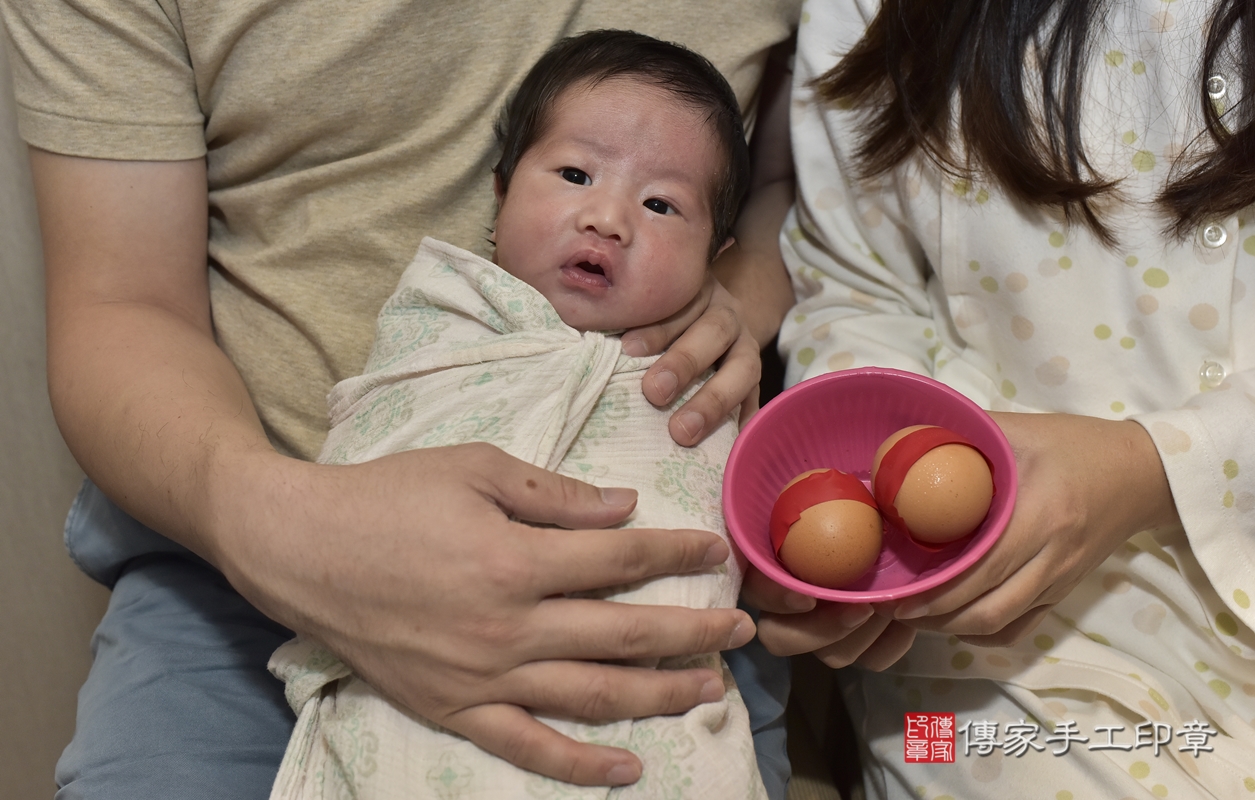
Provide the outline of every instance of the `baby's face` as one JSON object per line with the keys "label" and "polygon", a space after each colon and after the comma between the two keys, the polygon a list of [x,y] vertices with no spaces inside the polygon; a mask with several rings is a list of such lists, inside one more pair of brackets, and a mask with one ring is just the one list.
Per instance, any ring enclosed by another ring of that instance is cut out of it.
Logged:
{"label": "baby's face", "polygon": [[495,230],[496,262],[509,273],[533,286],[553,304],[563,321],[579,330],[615,330],[653,323],[671,316],[694,298],[703,284],[712,229],[711,189],[720,161],[718,143],[701,115],[664,90],[633,79],[613,78],[593,86],[577,85],[558,96],[545,134],[520,158],[500,207]]}

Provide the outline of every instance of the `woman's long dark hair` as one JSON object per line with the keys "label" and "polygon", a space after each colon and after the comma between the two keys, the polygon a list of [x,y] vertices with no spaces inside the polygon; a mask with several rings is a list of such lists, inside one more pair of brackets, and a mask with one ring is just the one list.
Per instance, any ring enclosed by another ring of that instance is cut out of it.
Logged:
{"label": "woman's long dark hair", "polygon": [[[1087,160],[1081,141],[1082,88],[1085,70],[1092,57],[1088,31],[1100,25],[1105,0],[884,0],[881,10],[855,47],[815,83],[821,98],[833,102],[848,102],[869,112],[869,128],[856,153],[865,178],[891,171],[918,148],[953,175],[968,176],[979,167],[1016,200],[1061,209],[1068,221],[1085,224],[1108,246],[1116,241],[1098,209],[1101,196],[1117,189],[1117,182],[1098,173]],[[1182,240],[1205,219],[1231,214],[1255,202],[1255,119],[1249,94],[1255,90],[1255,0],[1219,0],[1209,25],[1197,82],[1207,141],[1195,142],[1177,162],[1157,202],[1170,220],[1165,233]],[[1241,86],[1245,96],[1222,115],[1207,93],[1205,76],[1213,75],[1229,47],[1236,60],[1229,87]],[[956,133],[964,145],[962,158],[951,137]],[[1040,89],[1029,82],[1039,72]]]}

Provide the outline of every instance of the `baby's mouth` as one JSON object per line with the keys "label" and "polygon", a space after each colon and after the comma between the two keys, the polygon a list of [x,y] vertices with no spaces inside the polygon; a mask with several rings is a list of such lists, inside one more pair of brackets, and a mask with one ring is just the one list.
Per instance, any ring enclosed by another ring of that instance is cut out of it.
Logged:
{"label": "baby's mouth", "polygon": [[592,290],[602,290],[608,288],[612,285],[612,276],[614,268],[612,264],[607,264],[604,258],[598,254],[592,254],[587,252],[574,255],[561,269],[566,278],[573,286],[577,286]]}

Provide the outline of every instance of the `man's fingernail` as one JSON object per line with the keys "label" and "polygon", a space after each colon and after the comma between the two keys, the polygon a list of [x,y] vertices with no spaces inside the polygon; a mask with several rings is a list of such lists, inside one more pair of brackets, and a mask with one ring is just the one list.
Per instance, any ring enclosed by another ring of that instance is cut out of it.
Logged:
{"label": "man's fingernail", "polygon": [[726,545],[721,542],[716,542],[706,551],[702,565],[702,568],[713,568],[725,563],[730,553]]}
{"label": "man's fingernail", "polygon": [[725,693],[725,687],[723,681],[719,679],[713,678],[704,683],[701,689],[700,696],[700,702],[705,703],[715,702],[723,697]]}
{"label": "man's fingernail", "polygon": [[640,778],[641,771],[637,765],[623,763],[612,767],[606,774],[607,785],[622,785],[634,783]]}
{"label": "man's fingernail", "polygon": [[641,357],[647,355],[647,348],[643,340],[639,338],[622,339],[621,345],[622,351],[627,355],[633,357]]}
{"label": "man's fingernail", "polygon": [[752,622],[747,618],[743,618],[737,625],[730,637],[726,649],[736,649],[748,643],[753,637],[755,632],[755,628]]}
{"label": "man's fingernail", "polygon": [[926,605],[918,604],[911,605],[909,604],[895,610],[894,615],[895,619],[904,620],[915,619],[926,615],[928,610]]}
{"label": "man's fingernail", "polygon": [[701,433],[704,427],[705,421],[703,416],[696,412],[689,411],[678,416],[677,421],[679,425],[689,439],[696,439]]}
{"label": "man's fingernail", "polygon": [[615,507],[626,507],[632,505],[636,500],[637,494],[635,490],[624,488],[599,488],[601,499],[604,504]]}
{"label": "man's fingernail", "polygon": [[840,615],[840,620],[843,625],[848,628],[854,628],[864,623],[873,615],[874,611],[872,607],[868,605],[857,605],[844,608]]}
{"label": "man's fingernail", "polygon": [[672,372],[664,370],[656,374],[653,379],[655,388],[662,396],[662,402],[666,403],[671,401],[675,395],[678,384],[677,378]]}
{"label": "man's fingernail", "polygon": [[802,612],[808,611],[814,608],[816,604],[816,599],[797,592],[789,591],[784,595],[783,600],[785,606],[791,610]]}

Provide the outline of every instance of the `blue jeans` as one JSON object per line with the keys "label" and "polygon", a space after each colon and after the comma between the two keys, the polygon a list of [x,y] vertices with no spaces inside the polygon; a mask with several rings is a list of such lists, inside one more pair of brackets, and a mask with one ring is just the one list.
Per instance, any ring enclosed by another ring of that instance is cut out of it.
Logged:
{"label": "blue jeans", "polygon": [[[66,547],[85,573],[113,589],[110,605],[92,640],[93,665],[79,696],[76,731],[57,765],[58,800],[146,800],[150,798],[266,800],[296,720],[283,695],[283,685],[265,669],[271,653],[293,634],[257,611],[208,563],[124,514],[88,480],[76,500],[66,524]],[[784,712],[789,680],[787,660],[770,656],[756,641],[725,655],[749,708],[759,766],[772,799],[783,800],[789,772],[784,733]]]}

